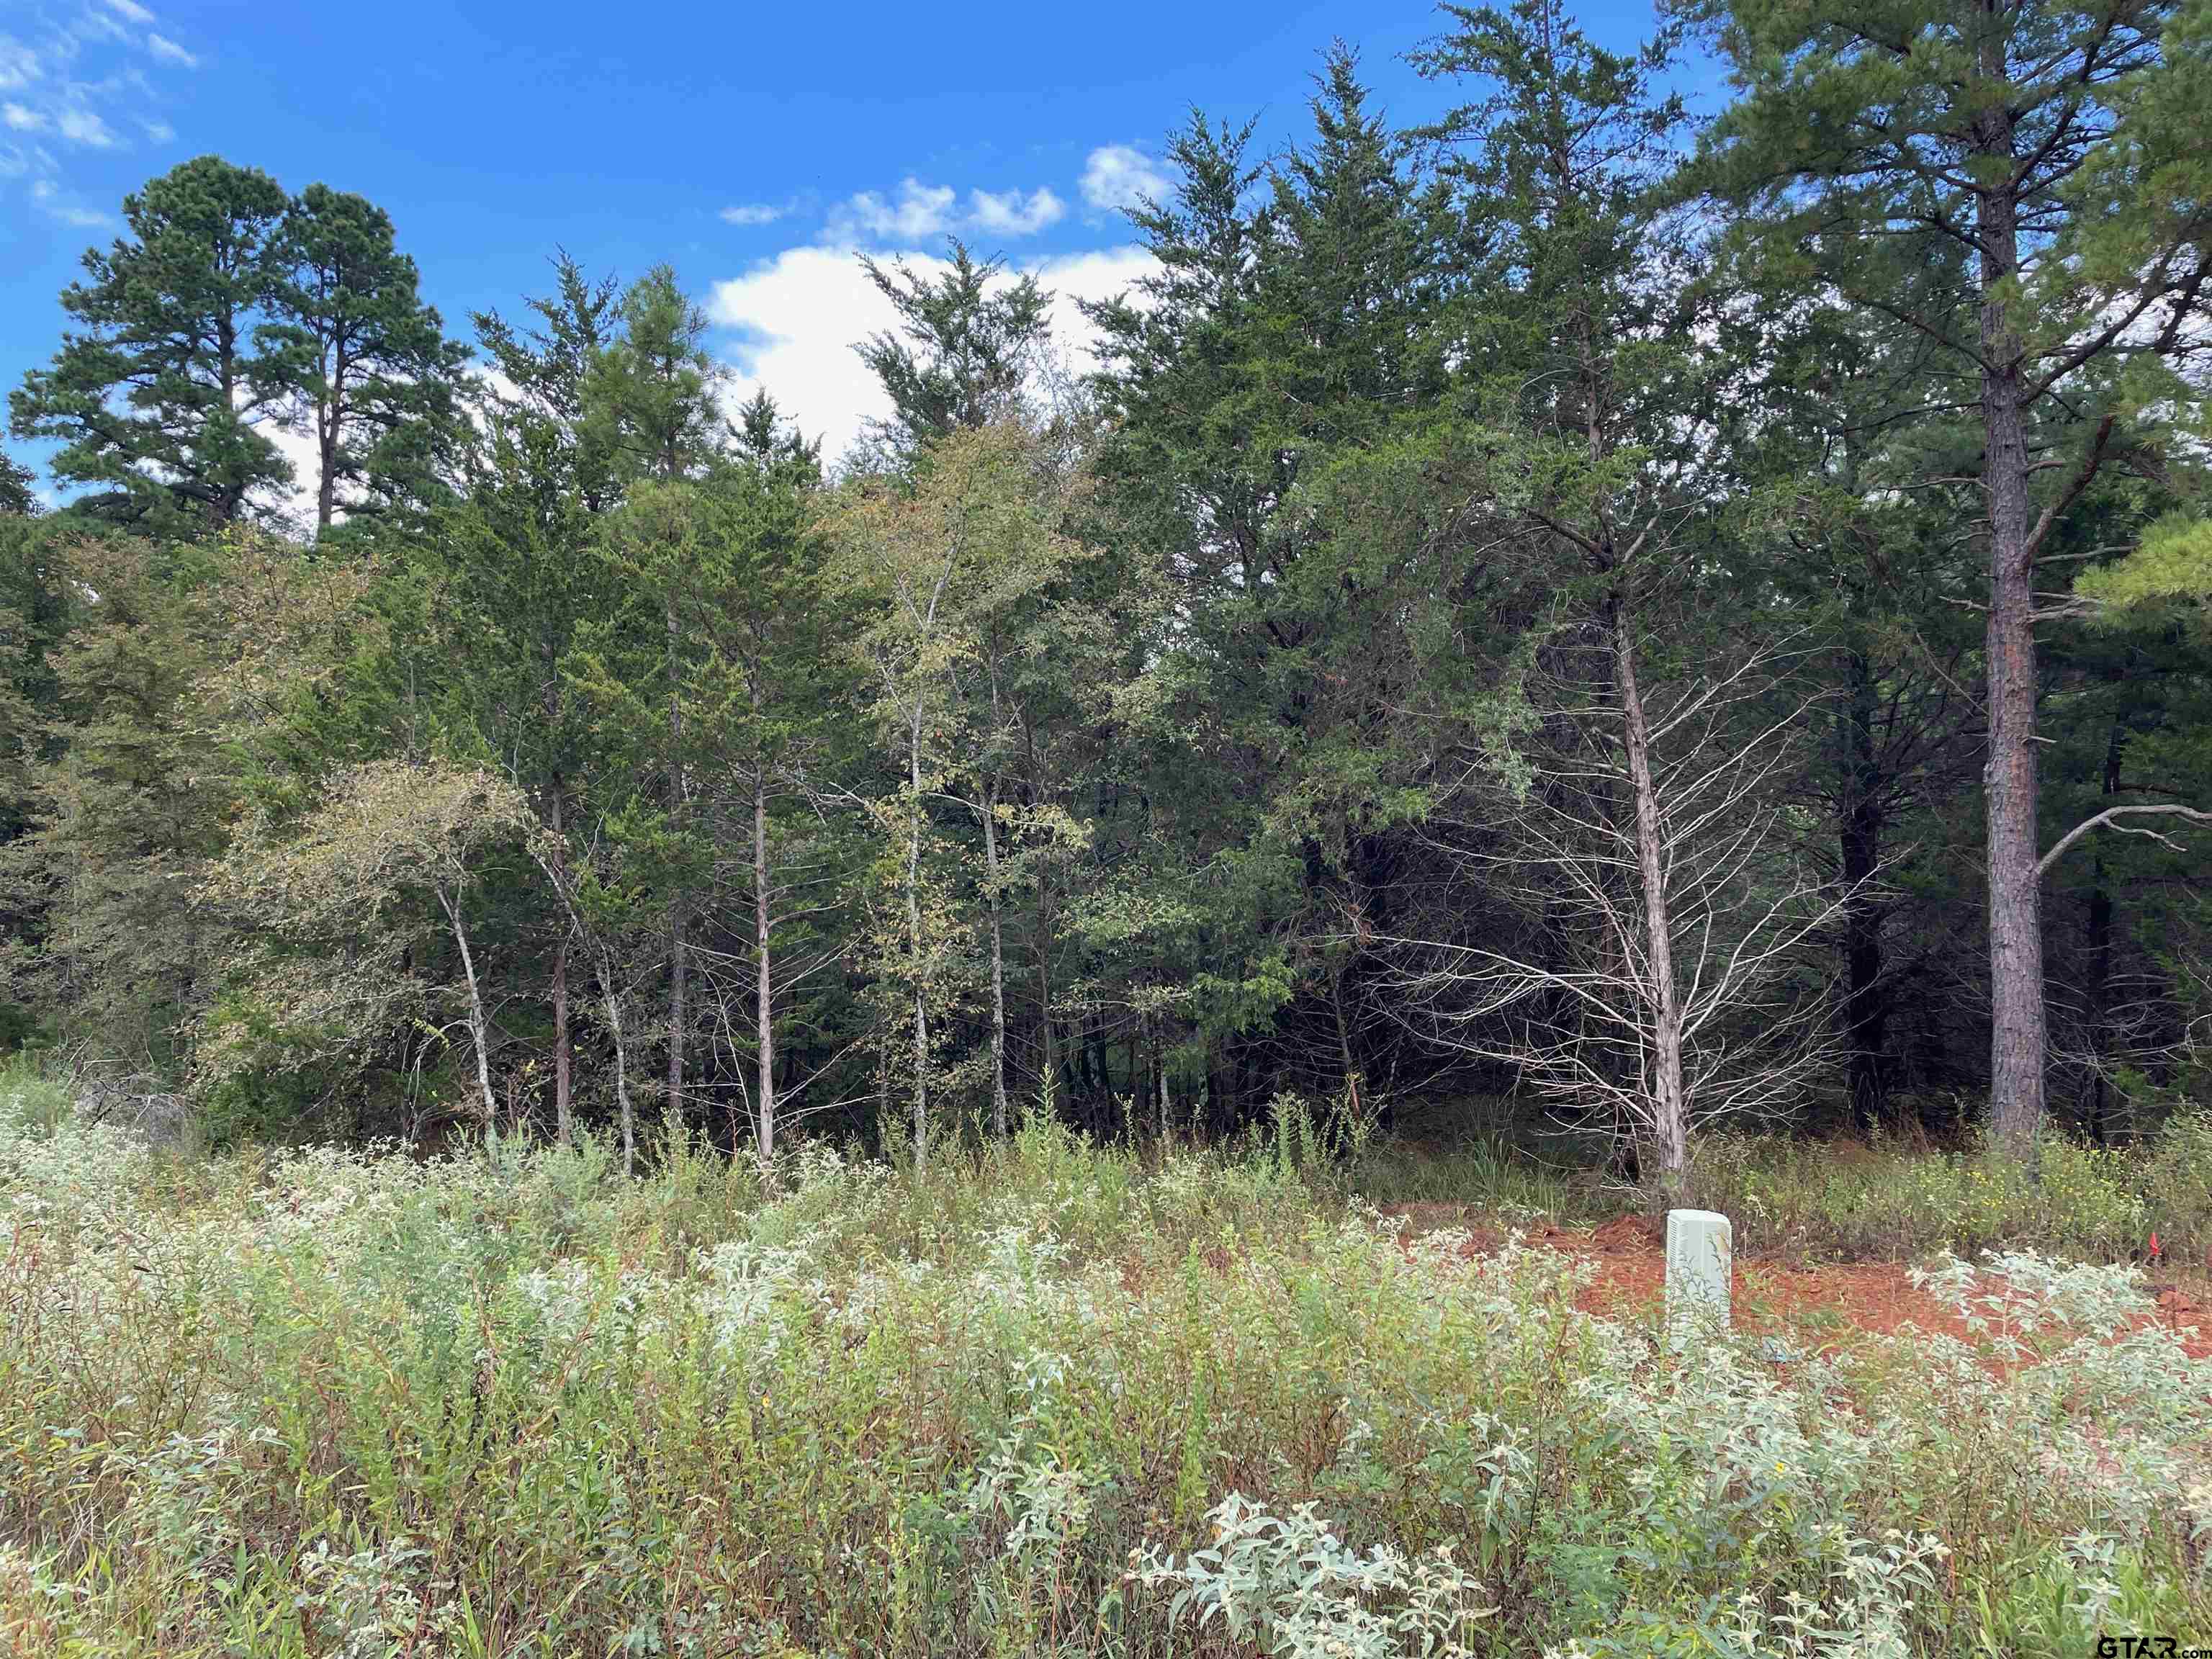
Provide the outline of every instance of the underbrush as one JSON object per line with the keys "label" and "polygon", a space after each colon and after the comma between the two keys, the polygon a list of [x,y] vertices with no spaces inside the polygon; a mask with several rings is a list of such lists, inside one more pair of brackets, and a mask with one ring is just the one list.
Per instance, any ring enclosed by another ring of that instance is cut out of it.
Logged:
{"label": "underbrush", "polygon": [[1778,1371],[1748,1342],[1669,1356],[1650,1331],[1578,1312],[1577,1265],[1516,1243],[1486,1255],[1455,1230],[1409,1236],[1276,1142],[1146,1162],[1043,1123],[928,1176],[803,1148],[763,1182],[674,1139],[647,1178],[625,1182],[599,1146],[434,1159],[323,1149],[186,1160],[0,1089],[0,1640],[23,1655],[2076,1655],[2105,1633],[2204,1637],[2212,1607],[2201,1563],[2212,1517],[2212,1373],[2163,1330],[2118,1334],[2142,1299],[2131,1272],[2017,1258],[1932,1281],[1965,1307],[2001,1310],[2007,1340],[2056,1311],[2081,1336],[2015,1345],[2004,1368],[1945,1338],[1911,1334]]}
{"label": "underbrush", "polygon": [[2164,1260],[2200,1267],[2212,1262],[2212,1113],[2185,1110],[2155,1136],[2130,1148],[2096,1148],[2053,1135],[2042,1144],[2033,1166],[2010,1163],[1973,1148],[1948,1152],[1802,1140],[1778,1136],[1715,1136],[1699,1145],[1686,1193],[1686,1201],[1731,1216],[1738,1249],[1898,1261],[1936,1252],[2027,1248],[2107,1262],[2144,1259],[2154,1232]]}

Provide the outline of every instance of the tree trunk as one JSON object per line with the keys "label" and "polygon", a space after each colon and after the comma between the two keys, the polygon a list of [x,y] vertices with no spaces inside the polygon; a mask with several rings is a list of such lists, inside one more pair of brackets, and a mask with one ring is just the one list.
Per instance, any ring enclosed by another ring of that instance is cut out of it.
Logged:
{"label": "tree trunk", "polygon": [[1359,1108],[1359,1089],[1358,1074],[1349,1039],[1349,1028],[1344,1007],[1342,992],[1343,964],[1338,963],[1332,970],[1330,977],[1331,1002],[1340,1066],[1342,1096],[1346,1109],[1356,1115]]}
{"label": "tree trunk", "polygon": [[[2092,1068],[2086,1115],[2089,1133],[2098,1145],[2106,1145],[2109,1136],[2110,1089],[2108,1070],[2110,986],[2115,927],[2115,905],[2108,878],[2106,861],[2100,850],[2094,860],[2087,928],[2088,969],[2084,999]],[[2111,722],[2100,793],[2109,799],[2120,789],[2125,726],[2118,719]]]}
{"label": "tree trunk", "polygon": [[1162,1145],[1165,1148],[1172,1132],[1172,1110],[1165,1066],[1165,1035],[1157,1026],[1152,1050],[1153,1079],[1156,1087],[1158,1101],[1158,1118]]}
{"label": "tree trunk", "polygon": [[1879,865],[1883,823],[1873,733],[1875,688],[1871,664],[1863,651],[1853,650],[1848,657],[1849,698],[1841,722],[1844,754],[1839,757],[1844,793],[1838,818],[1840,874],[1847,894],[1843,915],[1847,977],[1844,1018],[1847,1049],[1846,1079],[1855,1124],[1862,1135],[1872,1135],[1882,1119],[1885,1091],[1886,1006],[1880,984],[1883,965],[1880,906],[1870,885]]}
{"label": "tree trunk", "polygon": [[1037,988],[1040,1050],[1039,1077],[1043,1088],[1059,1087],[1059,1071],[1053,1014],[1050,965],[1051,915],[1048,894],[1048,873],[1040,871],[1036,913],[1037,938],[1036,970]]}
{"label": "tree trunk", "polygon": [[1681,1010],[1672,954],[1671,924],[1664,877],[1664,824],[1653,777],[1650,735],[1636,676],[1633,645],[1626,610],[1617,601],[1610,607],[1614,652],[1635,815],[1635,836],[1647,948],[1647,988],[1653,1046],[1650,1127],[1665,1181],[1678,1183],[1686,1168],[1688,1127],[1682,1051]]}
{"label": "tree trunk", "polygon": [[763,1171],[771,1165],[775,1145],[774,1048],[767,819],[767,772],[765,761],[759,761],[754,772],[753,838],[757,967],[757,1039],[758,1053],[757,1152]]}
{"label": "tree trunk", "polygon": [[670,1006],[667,1036],[667,1102],[670,1110],[680,1111],[684,1097],[684,1045],[687,1025],[688,945],[686,936],[683,893],[679,890],[672,915],[670,933]]}
{"label": "tree trunk", "polygon": [[[564,924],[561,941],[556,951],[552,972],[551,1000],[556,1131],[556,1141],[564,1146],[573,1142],[573,1049],[568,981],[568,963],[570,941],[568,927]],[[556,774],[549,801],[556,892],[566,892],[563,781]]]}
{"label": "tree trunk", "polygon": [[926,1175],[927,1148],[927,1066],[928,1042],[921,913],[919,898],[919,874],[922,800],[921,703],[917,697],[910,723],[909,762],[910,795],[906,894],[911,970],[914,977],[914,1065],[912,1127],[916,1172]]}
{"label": "tree trunk", "polygon": [[461,957],[469,995],[470,1024],[484,1125],[488,1139],[495,1134],[495,1104],[488,1072],[488,1026],[479,984],[459,908],[458,895],[449,896],[442,887],[438,890],[438,900],[446,915]]}
{"label": "tree trunk", "polygon": [[1006,1134],[1008,1113],[1006,1082],[1006,1008],[1002,911],[995,817],[996,781],[987,774],[984,783],[983,819],[988,902],[991,963],[993,1089],[993,1133],[1001,1139]]}
{"label": "tree trunk", "polygon": [[327,400],[318,403],[317,417],[319,444],[319,474],[317,496],[318,532],[327,532],[333,521],[335,507],[335,463],[337,441],[337,422],[334,410]]}
{"label": "tree trunk", "polygon": [[[1990,596],[1986,638],[1989,744],[1984,772],[1992,1011],[1991,1121],[2000,1146],[2015,1160],[2030,1155],[2045,1113],[2046,1033],[2038,842],[2037,677],[2030,538],[2029,465],[2022,413],[2022,349],[1996,289],[2018,270],[2016,204],[2010,182],[1984,192],[1979,198],[1981,395],[1985,440],[1984,481],[1990,525]],[[2012,116],[2000,106],[1978,118],[1977,149],[2012,166]],[[1994,33],[1984,47],[1984,58],[2002,67],[2002,45]]]}
{"label": "tree trunk", "polygon": [[[1036,920],[1036,979],[1040,1053],[1038,1073],[1040,1097],[1048,1097],[1048,1091],[1059,1085],[1052,1005],[1050,961],[1052,930],[1050,891],[1051,864],[1048,859],[1037,868]],[[1034,808],[1044,799],[1032,723],[1024,721],[1024,749],[1030,805]]]}
{"label": "tree trunk", "polygon": [[567,970],[569,945],[565,936],[556,949],[551,981],[551,1008],[554,1027],[555,1133],[557,1143],[565,1146],[573,1142],[572,1073]]}
{"label": "tree trunk", "polygon": [[615,1052],[617,1088],[624,1176],[634,1174],[635,1157],[635,1115],[627,1084],[626,1052],[611,963],[603,959],[601,969],[602,992]]}
{"label": "tree trunk", "polygon": [[[671,1112],[681,1112],[684,1090],[688,954],[685,928],[689,895],[680,884],[672,896],[670,927],[670,996],[667,1045],[667,1105]],[[672,821],[682,830],[684,792],[681,752],[682,725],[679,668],[678,658],[678,623],[672,597],[665,609],[670,750],[668,783]]]}

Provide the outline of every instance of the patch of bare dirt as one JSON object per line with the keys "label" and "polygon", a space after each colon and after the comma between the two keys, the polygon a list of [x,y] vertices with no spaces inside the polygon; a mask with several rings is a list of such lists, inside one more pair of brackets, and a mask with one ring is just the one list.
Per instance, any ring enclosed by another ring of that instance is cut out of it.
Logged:
{"label": "patch of bare dirt", "polygon": [[[1799,1264],[1738,1258],[1735,1273],[1735,1312],[1740,1329],[1783,1338],[1794,1351],[1835,1352],[1859,1334],[1891,1334],[1908,1325],[1921,1331],[1948,1334],[1973,1346],[1984,1341],[1944,1303],[1911,1284],[1908,1267],[1893,1263]],[[1577,1300],[1585,1310],[1619,1319],[1656,1320],[1662,1309],[1664,1291],[1663,1227],[1652,1218],[1628,1213],[1590,1229],[1545,1225],[1527,1235],[1527,1243],[1595,1264],[1595,1272]],[[2131,1329],[2159,1325],[2176,1333],[2192,1358],[2212,1358],[2212,1284],[2154,1272],[2154,1310],[2134,1321]],[[1393,1207],[1415,1233],[1449,1225],[1469,1227],[1468,1254],[1491,1255],[1504,1243],[1498,1230],[1472,1225],[1461,1206],[1425,1203]]]}

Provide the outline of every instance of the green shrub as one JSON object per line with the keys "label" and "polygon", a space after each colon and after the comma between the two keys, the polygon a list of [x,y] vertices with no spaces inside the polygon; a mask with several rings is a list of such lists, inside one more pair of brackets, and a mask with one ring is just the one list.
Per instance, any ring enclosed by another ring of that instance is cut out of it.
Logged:
{"label": "green shrub", "polygon": [[2121,1260],[2143,1252],[2155,1214],[2146,1192],[2146,1161],[2140,1153],[2087,1147],[2055,1138],[2043,1145],[2036,1166],[2027,1167],[1978,1152],[1920,1152],[1769,1137],[1714,1136],[1698,1147],[1686,1192],[1690,1203],[1726,1213],[1735,1221],[1738,1249],[1905,1261],[1945,1249],[1968,1252],[2016,1246],[2049,1249],[2094,1260]]}
{"label": "green shrub", "polygon": [[2150,1223],[2160,1234],[2161,1244],[2170,1259],[2212,1268],[2212,1109],[2192,1108],[2172,1115],[2142,1155],[2141,1184]]}

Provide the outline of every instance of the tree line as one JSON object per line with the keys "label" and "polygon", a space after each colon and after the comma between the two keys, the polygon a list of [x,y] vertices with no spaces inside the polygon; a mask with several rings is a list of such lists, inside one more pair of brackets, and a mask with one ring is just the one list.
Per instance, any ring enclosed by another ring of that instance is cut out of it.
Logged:
{"label": "tree line", "polygon": [[[204,156],[147,185],[62,301],[73,331],[10,397],[15,434],[49,440],[64,505],[43,514],[25,471],[0,477],[0,1040],[119,1059],[237,1134],[616,1127],[672,1112],[766,1159],[795,1122],[911,1149],[1048,1109],[1102,1133],[1224,1133],[1295,1094],[1363,1122],[1408,1101],[1493,1094],[1613,1142],[1662,1179],[1722,1121],[1990,1133],[2017,1157],[2049,1126],[2122,1136],[2202,1083],[2212,948],[2202,829],[2212,804],[2212,543],[2203,507],[2212,27],[2202,3],[1690,1],[1638,52],[1600,48],[1554,0],[1448,8],[1415,66],[1464,100],[1435,124],[1393,128],[1341,46],[1324,55],[1304,136],[1279,151],[1201,114],[1166,142],[1173,187],[1130,213],[1150,273],[1087,312],[1103,368],[1069,368],[1037,283],[957,244],[927,269],[868,265],[899,325],[859,346],[893,410],[848,456],[825,458],[762,392],[738,402],[701,311],[665,266],[624,285],[556,256],[550,291],[452,338],[373,203]],[[1730,69],[1731,100],[1702,124],[1667,87],[1686,48]]]}

